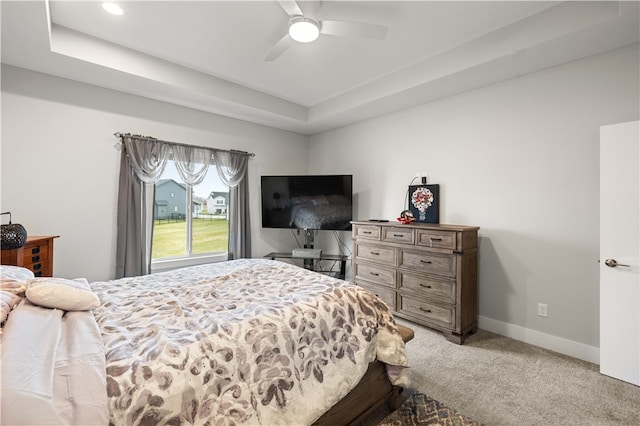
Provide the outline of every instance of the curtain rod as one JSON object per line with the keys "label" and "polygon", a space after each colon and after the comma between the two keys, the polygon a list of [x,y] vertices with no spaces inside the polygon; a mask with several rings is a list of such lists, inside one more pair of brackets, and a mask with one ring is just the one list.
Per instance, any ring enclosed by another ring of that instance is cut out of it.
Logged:
{"label": "curtain rod", "polygon": [[248,152],[239,150],[227,150],[214,148],[203,146],[192,145],[162,140],[155,138],[146,136],[134,135],[128,133],[124,134],[120,132],[117,132],[113,135],[119,139],[123,137],[128,136],[136,139],[149,141],[153,141],[172,144],[180,146],[189,147],[194,147],[208,150],[216,152],[228,152],[238,154],[245,155],[249,157],[255,157],[255,153]]}

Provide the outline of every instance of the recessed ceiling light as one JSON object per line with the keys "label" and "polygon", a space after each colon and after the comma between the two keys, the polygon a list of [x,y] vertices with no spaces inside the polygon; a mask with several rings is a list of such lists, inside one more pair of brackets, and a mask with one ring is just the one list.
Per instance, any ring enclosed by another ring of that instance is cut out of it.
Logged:
{"label": "recessed ceiling light", "polygon": [[289,29],[289,34],[293,40],[305,43],[314,41],[318,38],[320,29],[320,24],[313,19],[302,16],[297,16],[291,19]]}
{"label": "recessed ceiling light", "polygon": [[108,2],[102,3],[102,7],[108,12],[115,15],[123,15],[123,10],[121,7],[114,3]]}

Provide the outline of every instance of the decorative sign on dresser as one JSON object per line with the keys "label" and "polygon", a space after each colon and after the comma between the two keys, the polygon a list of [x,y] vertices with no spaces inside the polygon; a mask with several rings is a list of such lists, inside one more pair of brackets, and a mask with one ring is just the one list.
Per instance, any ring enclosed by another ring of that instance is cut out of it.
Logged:
{"label": "decorative sign on dresser", "polygon": [[462,344],[466,336],[477,331],[477,235],[479,227],[470,226],[418,223],[404,224],[391,222],[353,221],[352,225],[353,249],[353,282],[371,291],[384,300],[394,312],[396,316],[442,331],[449,341]]}
{"label": "decorative sign on dresser", "polygon": [[33,271],[35,276],[39,276],[48,277],[53,276],[53,239],[59,236],[28,236],[25,245],[17,249],[5,250],[1,250],[1,264],[8,265],[21,266]]}

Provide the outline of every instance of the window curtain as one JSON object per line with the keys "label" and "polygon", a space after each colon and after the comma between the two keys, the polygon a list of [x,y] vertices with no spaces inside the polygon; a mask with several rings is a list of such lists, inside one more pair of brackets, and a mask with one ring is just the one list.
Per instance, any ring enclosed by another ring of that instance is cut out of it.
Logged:
{"label": "window curtain", "polygon": [[[173,159],[176,164],[177,171],[184,183],[194,185],[200,184],[206,175],[210,164],[213,164],[214,159],[211,150],[204,149],[196,147],[192,147],[177,145],[172,147],[173,155]],[[200,168],[196,168],[199,164]]]}
{"label": "window curtain", "polygon": [[251,256],[250,230],[247,179],[248,153],[220,151],[206,148],[178,144],[128,135],[121,135],[122,144],[117,217],[116,278],[149,274],[151,267],[155,190],[155,182],[160,178],[168,159],[174,159],[181,179],[187,184],[196,185],[202,182],[210,165],[214,163],[221,180],[230,188],[229,203],[229,238],[228,253],[229,259],[237,259]]}
{"label": "window curtain", "polygon": [[251,258],[251,251],[250,218],[249,214],[247,173],[248,167],[248,156],[243,153],[219,151],[214,153],[214,162],[221,181],[229,187],[229,234],[228,259]]}
{"label": "window curtain", "polygon": [[153,212],[155,193],[155,183],[162,174],[170,154],[169,146],[150,140],[139,140],[126,135],[122,137],[117,216],[116,278],[148,274],[151,266],[151,245],[153,237]]}

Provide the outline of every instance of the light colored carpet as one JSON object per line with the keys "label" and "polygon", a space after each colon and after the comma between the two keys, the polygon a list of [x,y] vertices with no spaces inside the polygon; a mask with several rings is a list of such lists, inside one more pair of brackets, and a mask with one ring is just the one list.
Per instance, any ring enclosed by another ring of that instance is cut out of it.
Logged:
{"label": "light colored carpet", "polygon": [[457,345],[447,341],[441,333],[403,320],[397,321],[415,330],[415,338],[407,344],[408,357],[412,367],[410,371],[412,385],[408,393],[420,392],[487,426],[494,425],[640,425],[640,387],[635,386],[600,374],[597,365],[586,362],[482,330],[467,338],[464,345]]}

